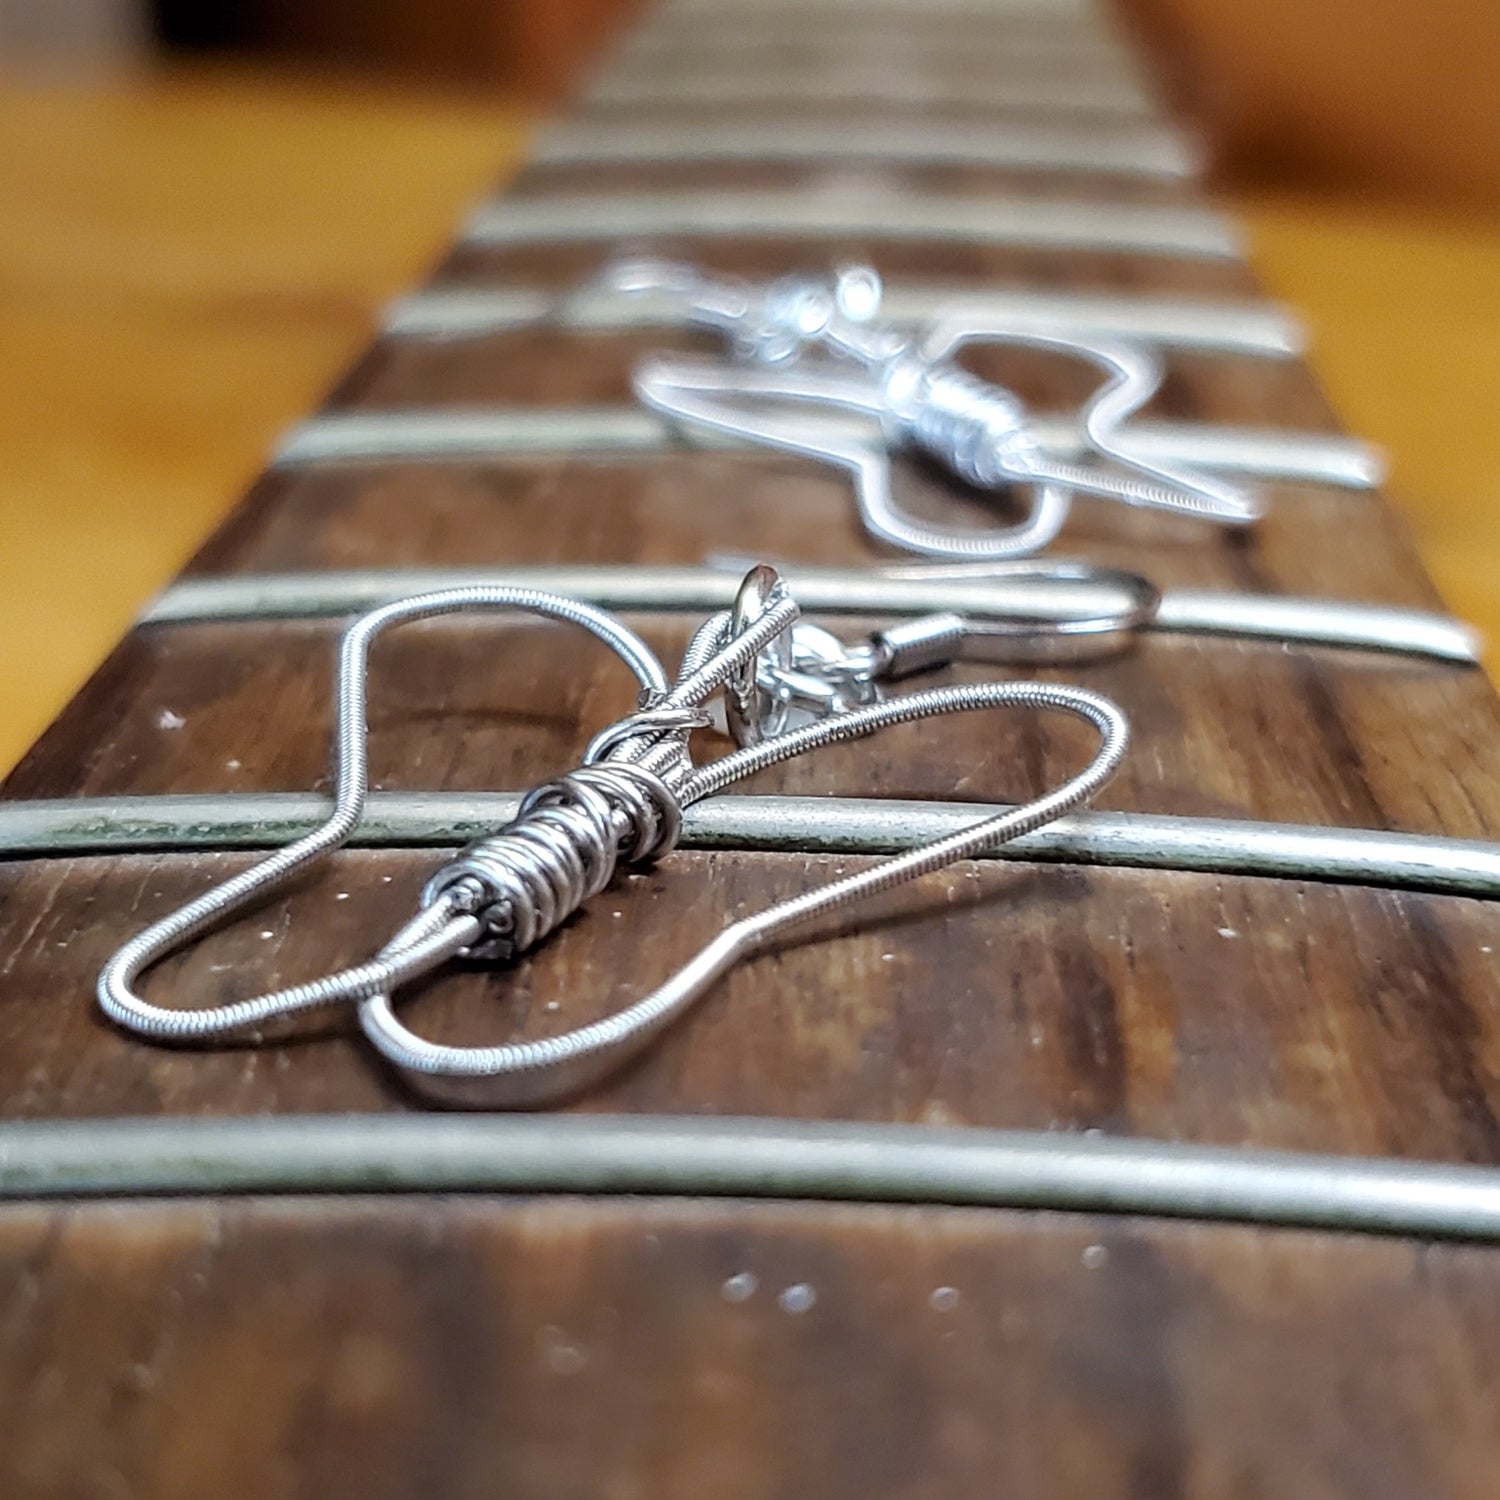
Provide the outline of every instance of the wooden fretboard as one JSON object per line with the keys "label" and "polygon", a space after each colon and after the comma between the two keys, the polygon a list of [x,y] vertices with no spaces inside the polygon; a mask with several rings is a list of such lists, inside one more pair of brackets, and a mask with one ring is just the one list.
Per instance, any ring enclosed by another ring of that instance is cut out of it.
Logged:
{"label": "wooden fretboard", "polygon": [[[92,999],[99,967],[124,938],[315,818],[327,778],[336,618],[147,621],[130,633],[5,784],[0,1074],[0,1285],[14,1288],[1,1355],[9,1494],[128,1494],[634,1496],[1476,1496],[1493,1494],[1500,1185],[1500,1155],[1500,978],[1493,949],[1500,826],[1500,700],[1472,664],[1162,628],[1109,657],[1051,666],[959,665],[956,680],[1027,674],[1099,688],[1131,715],[1133,750],[1093,816],[1042,843],[932,877],[848,930],[742,966],[643,1057],[555,1117],[432,1114],[337,1014],[260,1046],[156,1050],[109,1027]],[[695,565],[722,554],[864,569],[892,561],[861,532],[845,476],[793,456],[685,442],[635,406],[629,373],[648,352],[718,347],[623,298],[579,290],[625,244],[755,278],[867,260],[913,318],[959,294],[1160,347],[1168,376],[1141,429],[1162,443],[1236,454],[1266,484],[1270,515],[1245,534],[1080,500],[1056,550],[1146,574],[1158,587],[1440,608],[1366,449],[1342,432],[1300,356],[1295,321],[1268,304],[1154,97],[1150,68],[1103,13],[1069,1],[677,0],[646,18],[504,196],[480,208],[446,258],[192,562],[187,577],[558,564]],[[493,803],[575,764],[589,737],[635,703],[619,664],[551,625],[463,618],[397,635],[379,651],[372,691],[371,775],[387,814],[323,877],[147,976],[151,995],[204,1005],[361,959],[403,919],[435,863]],[[511,968],[462,967],[407,1004],[427,1035],[460,1042],[548,1036],[638,997],[735,917],[821,882],[901,833],[850,833],[874,798],[968,804],[1035,797],[1080,763],[1085,736],[1019,713],[915,726],[763,773],[749,795],[784,798],[785,824],[726,822],[609,892]],[[965,361],[1065,424],[1093,377],[1054,357],[985,348]],[[945,523],[985,519],[935,468],[900,465],[906,500]],[[631,623],[672,663],[700,618],[646,608]]]}

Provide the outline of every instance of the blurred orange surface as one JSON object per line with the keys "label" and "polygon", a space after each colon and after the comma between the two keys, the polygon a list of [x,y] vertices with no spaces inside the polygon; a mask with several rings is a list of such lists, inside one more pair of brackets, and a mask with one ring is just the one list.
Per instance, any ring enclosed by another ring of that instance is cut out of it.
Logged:
{"label": "blurred orange surface", "polygon": [[8,768],[57,712],[151,594],[167,581],[258,469],[278,432],[308,411],[370,337],[377,308],[418,277],[448,239],[454,221],[514,163],[524,134],[520,115],[501,106],[412,89],[195,69],[76,82],[0,82],[0,648],[0,762]]}

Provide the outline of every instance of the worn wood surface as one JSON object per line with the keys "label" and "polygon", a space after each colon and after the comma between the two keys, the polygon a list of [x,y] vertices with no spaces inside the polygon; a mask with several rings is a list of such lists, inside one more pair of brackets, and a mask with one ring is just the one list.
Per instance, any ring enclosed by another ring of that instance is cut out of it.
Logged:
{"label": "worn wood surface", "polygon": [[[931,241],[889,242],[848,237],[816,239],[787,235],[755,240],[694,239],[675,236],[653,241],[663,252],[684,257],[709,270],[745,275],[758,280],[797,269],[854,261],[871,263],[888,280],[955,280],[985,287],[1095,291],[1169,291],[1173,293],[1235,296],[1258,290],[1247,268],[1236,260],[1166,256],[1146,258],[1124,252],[1048,250],[964,244],[936,235]],[[507,247],[461,244],[441,264],[432,284],[441,287],[511,285],[566,290],[595,275],[611,257],[608,246],[566,243]]]}
{"label": "worn wood surface", "polygon": [[[548,329],[537,328],[458,339],[400,337],[381,340],[337,390],[332,406],[374,410],[422,404],[441,407],[631,405],[630,371],[646,354],[671,350],[715,356],[720,351],[712,336],[684,337],[654,329],[631,334],[577,332],[562,342]],[[1143,410],[1144,418],[1320,431],[1332,428],[1327,407],[1306,368],[1295,362],[1173,350],[1164,357],[1165,377],[1161,391]],[[961,352],[961,363],[981,375],[1008,385],[1038,411],[1075,409],[1101,382],[1098,369],[1079,359],[1026,357],[1015,351],[976,343]]]}
{"label": "worn wood surface", "polygon": [[[738,1205],[389,1201],[16,1208],[0,1215],[2,1453],[17,1494],[212,1494],[229,1474],[244,1493],[734,1495],[1046,1496],[1487,1495],[1500,1457],[1491,1330],[1497,1251],[1274,1232],[993,1213]],[[1331,885],[1016,865],[958,868],[893,898],[877,922],[743,966],[647,1056],[575,1107],[982,1124],[1500,1164],[1500,987],[1486,903]],[[1340,653],[1151,638],[1123,656],[1051,672],[1114,693],[1136,721],[1136,749],[1104,806],[1492,836],[1500,819],[1497,700],[1478,672]],[[872,561],[840,479],[778,456],[672,453],[651,457],[332,466],[270,473],[193,564],[195,571],[575,560],[697,561],[715,550],[854,564]],[[101,960],[120,940],[247,857],[226,854],[14,862],[0,876],[0,1110],[29,1119],[423,1108],[333,1017],[281,1046],[153,1050],[110,1030],[88,999]],[[10,797],[324,785],[332,626],[160,627],[133,632],[5,786]],[[519,787],[573,764],[589,734],[631,704],[621,674],[559,630],[490,622],[415,629],[382,648],[371,755],[379,785]],[[835,872],[831,857],[681,854],[619,886],[510,972],[458,971],[410,1002],[422,1027],[453,1040],[545,1035],[638,995],[723,923]],[[1288,486],[1251,538],[1080,506],[1068,549],[1147,570],[1158,582],[1432,603],[1403,529],[1377,498]],[[152,975],[152,995],[204,1004],[366,954],[409,906],[434,856],[408,851],[344,855],[319,879]],[[465,344],[382,344],[340,385],[332,408],[619,402],[633,353],[672,342],[537,329]],[[1242,296],[1256,287],[1237,261],[954,247],[937,239],[898,246],[782,240],[670,245],[709,265],[762,275],[868,253],[887,276]],[[1083,753],[1072,731],[1016,716],[891,737],[767,774],[765,789],[1010,798],[1040,789]],[[1298,368],[1174,355],[1161,415],[1322,429],[1332,421]],[[465,248],[443,262],[433,284],[571,287],[606,257],[602,247]],[[1074,374],[1036,362],[1004,368],[1044,404],[1077,397]],[[1034,173],[941,178],[944,191],[1055,191]],[[604,190],[604,180],[532,170],[524,192]],[[920,505],[956,505],[928,475],[908,474]],[[650,639],[675,649],[683,622],[644,621]],[[1123,201],[1102,179],[1067,191]]]}
{"label": "worn wood surface", "polygon": [[1500,1432],[1493,1396],[1498,1262],[1490,1251],[1293,1233],[977,1212],[764,1206],[467,1202],[423,1200],[53,1207],[0,1214],[0,1278],[13,1286],[0,1362],[0,1435],[15,1495],[143,1495],[173,1500],[230,1492],[286,1500],[312,1493],[392,1500],[509,1495],[744,1500],[886,1496],[1214,1500],[1295,1495],[1301,1500],[1489,1499]]}
{"label": "worn wood surface", "polygon": [[[1500,1020],[1483,1001],[1496,984],[1492,907],[1485,902],[1319,884],[1123,870],[994,865],[961,868],[878,904],[879,923],[827,924],[805,943],[738,968],[649,1054],[573,1105],[594,1112],[742,1114],[1074,1130],[1224,1144],[1500,1164]],[[95,973],[119,937],[246,864],[246,855],[59,860],[6,872],[3,902],[29,916],[9,955],[0,1023],[0,1110],[13,1117],[221,1114],[420,1108],[422,1096],[386,1073],[346,1019],[308,1019],[292,1044],[203,1051],[146,1048],[106,1027],[57,976]],[[435,1038],[475,1044],[556,1034],[638,999],[734,917],[833,877],[856,862],[825,856],[681,853],[651,872],[628,876],[534,954],[504,972],[456,969],[404,1007],[413,1024]],[[362,852],[342,855],[324,879],[162,967],[151,993],[204,1004],[358,959],[410,910],[432,855]]]}
{"label": "worn wood surface", "polygon": [[[1033,905],[1013,913],[1001,899],[967,911],[973,946],[946,937],[902,970],[921,985],[969,997],[928,1046],[942,1057],[975,1025],[1020,1060],[1035,1044],[1017,1013],[991,1003],[991,947],[1003,944],[1016,988],[1046,984],[1037,1014],[1066,1014],[1076,981],[1050,964],[1059,908],[1080,914],[1072,941],[1102,980],[1091,1006],[1118,1034],[1111,1126],[1267,1144],[1293,1141],[1485,1160],[1496,970],[1468,903],[1245,881],[1050,870],[985,877],[1032,891]],[[1111,807],[1492,837],[1500,820],[1497,700],[1477,671],[1334,652],[1153,636],[1119,657],[1049,671],[1111,692],[1133,716],[1137,747],[1105,802]],[[698,561],[717,550],[856,565],[873,560],[840,477],[780,456],[671,453],[616,462],[552,459],[332,466],[270,473],[194,564],[194,571],[542,561]],[[325,784],[333,625],[163,627],[133,632],[6,785],[11,796],[291,789]],[[158,860],[14,865],[6,918],[16,956],[2,980],[17,1114],[229,1107],[228,1075],[264,1078],[239,1107],[293,1109],[396,1102],[401,1097],[341,1044],[296,1053],[298,1085],[277,1086],[282,1055],[159,1055],[114,1037],[85,1003],[100,958],[129,931],[199,885],[219,860],[169,855]],[[623,674],[557,628],[488,622],[413,629],[381,650],[371,760],[377,786],[456,788],[524,787],[572,763],[589,734],[630,706]],[[1071,550],[1147,571],[1160,584],[1315,593],[1430,606],[1433,596],[1398,521],[1369,495],[1282,485],[1268,521],[1248,537],[1083,502],[1065,538]],[[1079,1078],[996,1094],[919,1077],[895,1106],[881,1089],[864,1097],[863,1046],[907,1006],[876,967],[837,982],[850,1024],[820,1024],[821,1088],[787,1088],[777,1066],[737,1069],[745,1048],[714,1029],[725,1002],[673,1041],[677,1063],[636,1077],[632,1108],[711,1108],[727,1065],[737,1110],[919,1119],[924,1097],[962,1118],[1034,1126],[1091,1121],[1091,1063],[1065,1047]],[[631,360],[672,338],[535,329],[473,341],[382,341],[338,388],[331,409],[624,401]],[[1085,745],[1069,727],[1012,715],[906,732],[766,773],[762,790],[971,797],[1033,795],[1076,763]],[[748,273],[825,264],[836,254],[870,252],[888,275],[1246,295],[1256,286],[1238,262],[945,247],[871,246],[752,241],[679,246],[708,262]],[[1312,380],[1295,364],[1173,354],[1158,415],[1331,430],[1333,421]],[[708,932],[724,912],[768,901],[790,875],[775,858],[685,856],[647,882],[701,895],[667,897],[661,930]],[[200,971],[225,995],[253,981],[224,955],[275,957],[287,977],[313,967],[328,926],[276,919],[270,948],[255,923],[152,982],[155,994],[199,997]],[[529,282],[567,291],[607,250],[544,246],[512,251],[459,248],[432,284]],[[1354,1125],[1361,1076],[1400,1074],[1410,1037],[1362,1026],[1375,976],[1389,976],[1400,1013],[1420,1013],[1437,1094],[1381,1088],[1378,1130]],[[603,993],[597,979],[639,968],[584,918],[535,962],[569,993]],[[1303,1053],[1294,1020],[1325,990],[1344,995],[1349,1027],[1269,1085],[1241,1027],[1254,1016],[1272,1052]],[[762,994],[767,970],[787,1012],[823,1014],[821,995],[851,949],[841,942],[762,969],[734,983]],[[1066,363],[975,354],[975,368],[1010,379],[1043,405],[1077,398],[1084,386]],[[384,930],[384,905],[354,883],[339,926],[354,950]],[[1289,1126],[1279,1131],[1264,1112],[1202,1109],[1226,1078],[1249,1099],[1270,1089]],[[416,885],[432,856],[411,852],[372,858],[402,891]],[[920,899],[904,931],[945,933],[955,876],[924,918]],[[909,471],[902,479],[932,512],[958,505],[931,476]],[[456,1019],[471,998],[507,983],[471,973],[446,988]],[[649,637],[670,655],[684,640],[684,621],[644,621]],[[1133,1029],[1145,1014],[1169,1018],[1166,1034],[1136,1048]],[[723,871],[735,897],[702,901],[707,871]],[[1131,1114],[1139,1090],[1166,1090],[1160,1109]],[[481,1019],[502,1029],[534,1020],[513,1009]],[[1307,901],[1330,903],[1327,931],[1307,919]],[[1229,898],[1249,902],[1254,920],[1225,919]],[[1119,901],[1137,901],[1122,950]],[[545,192],[550,173],[535,168],[521,190]],[[1191,1083],[1198,1056],[1220,1085]],[[33,1059],[78,1053],[74,1070]],[[150,1077],[175,1080],[157,1100]],[[1169,908],[1145,894],[1172,887]]]}

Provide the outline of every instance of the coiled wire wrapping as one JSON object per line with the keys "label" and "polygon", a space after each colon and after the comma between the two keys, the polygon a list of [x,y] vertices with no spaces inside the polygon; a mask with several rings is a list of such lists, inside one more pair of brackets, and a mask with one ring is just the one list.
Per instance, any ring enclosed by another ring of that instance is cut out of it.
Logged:
{"label": "coiled wire wrapping", "polygon": [[[632,1055],[736,961],[796,925],[1027,833],[1088,799],[1111,776],[1124,752],[1128,728],[1116,705],[1087,690],[1036,683],[991,683],[928,690],[834,716],[694,768],[686,744],[706,699],[795,620],[798,607],[782,595],[740,634],[730,637],[727,614],[709,620],[690,644],[677,682],[668,690],[659,662],[620,621],[579,602],[527,589],[472,587],[413,597],[372,612],[350,627],[341,646],[337,704],[335,809],[325,825],[160,920],[121,947],[99,975],[98,1002],[114,1022],[154,1040],[183,1044],[249,1031],[332,1002],[358,1002],[360,1027],[389,1062],[420,1075],[493,1080],[492,1105],[535,1105],[576,1090]],[[508,956],[536,943],[608,882],[620,861],[654,859],[673,847],[684,807],[768,766],[814,749],[940,714],[1006,706],[1058,709],[1082,718],[1099,730],[1101,746],[1088,768],[1034,803],[1001,811],[972,828],[887,860],[734,923],[649,996],[602,1020],[546,1040],[489,1047],[445,1046],[424,1041],[396,1018],[393,991],[457,955]],[[346,840],[359,821],[366,793],[366,680],[369,644],[393,624],[472,608],[517,608],[578,624],[611,646],[641,681],[645,706],[595,739],[579,768],[532,791],[512,825],[466,850],[428,882],[421,910],[368,961],[306,983],[207,1010],[171,1010],[146,1001],[134,989],[145,968],[282,884]]]}

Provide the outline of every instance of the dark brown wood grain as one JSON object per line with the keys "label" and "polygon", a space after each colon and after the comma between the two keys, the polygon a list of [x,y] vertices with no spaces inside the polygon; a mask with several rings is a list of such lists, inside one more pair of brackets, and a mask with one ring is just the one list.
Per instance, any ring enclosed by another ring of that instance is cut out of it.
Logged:
{"label": "dark brown wood grain", "polygon": [[404,1500],[443,1496],[558,1500],[579,1495],[741,1500],[1013,1497],[1017,1500],[1222,1500],[1233,1497],[1489,1500],[1500,1439],[1494,1396],[1500,1262],[1488,1251],[1293,1233],[951,1210],[422,1200],[53,1207],[0,1214],[0,1279],[13,1287],[0,1363],[0,1460],[14,1496],[126,1494],[178,1500],[225,1492],[281,1500],[313,1494]]}
{"label": "dark brown wood grain", "polygon": [[[23,1496],[659,1496],[1201,1500],[1481,1500],[1500,1472],[1495,1313],[1500,1250],[1344,1236],[1072,1216],[722,1202],[389,1199],[16,1206],[0,1212],[0,1494]],[[1018,863],[955,866],[844,925],[732,971],[659,1045],[570,1106],[600,1114],[726,1114],[988,1126],[1500,1166],[1500,986],[1493,904],[1455,897],[1286,880]],[[1112,658],[1048,667],[965,664],[955,676],[1043,675],[1108,691],[1132,716],[1135,746],[1102,807],[1492,837],[1500,833],[1500,702],[1478,670],[1341,652],[1151,635]],[[843,478],[786,456],[671,451],[330,465],[269,471],[190,567],[197,574],[573,561],[698,563],[716,552],[855,566],[890,560],[861,535]],[[91,999],[98,968],[121,940],[249,861],[243,852],[17,860],[0,867],[0,1113],[11,1119],[278,1115],[425,1109],[432,1102],[379,1064],[344,1014],[307,1018],[289,1039],[217,1049],[153,1049],[106,1024]],[[8,798],[326,788],[334,623],[145,627],[131,633],[5,785]],[[625,672],[563,629],[491,620],[418,627],[381,644],[372,698],[371,775],[384,788],[519,789],[574,765],[590,735],[634,704]],[[433,1038],[472,1042],[552,1035],[640,996],[730,920],[833,877],[856,862],[823,855],[681,852],[619,881],[534,954],[501,971],[465,965],[402,999],[403,1013]],[[1376,496],[1281,484],[1265,523],[1237,536],[1081,500],[1062,550],[1145,572],[1162,584],[1435,605],[1400,519]],[[631,364],[649,349],[712,347],[688,336],[587,334],[545,325],[469,341],[380,340],[330,397],[330,411],[625,404]],[[354,852],[146,979],[162,1004],[212,1005],[367,956],[408,912],[439,851]],[[869,258],[890,281],[1243,298],[1260,292],[1239,261],[957,245],[936,225],[928,242],[662,239],[656,249],[754,278]],[[766,773],[758,790],[973,799],[1031,796],[1079,763],[1088,745],[1072,727],[1016,713],[906,730]],[[520,195],[850,189],[1171,205],[1197,200],[1191,186],[1094,174],[894,166],[826,166],[531,168]],[[1152,417],[1329,432],[1338,425],[1301,365],[1173,352]],[[925,77],[941,37],[972,43],[975,74],[1012,39],[1077,39],[1068,23],[995,11],[981,21],[869,18],[887,66]],[[609,259],[611,246],[455,247],[429,285],[571,290]],[[1081,400],[1089,380],[1066,362],[983,351],[965,359],[1044,409]],[[987,514],[930,469],[901,463],[905,503],[948,522]],[[738,54],[816,64],[825,21]],[[701,20],[684,22],[681,67],[736,44]],[[671,660],[691,622],[646,617],[641,632]],[[929,111],[930,119],[1063,121],[1057,112]],[[596,105],[588,117],[605,130],[645,112]]]}
{"label": "dark brown wood grain", "polygon": [[[877,905],[878,922],[826,923],[815,939],[738,968],[641,1060],[575,1102],[592,1112],[745,1114],[1075,1130],[1212,1143],[1500,1164],[1500,1018],[1484,1002],[1500,977],[1490,906],[1480,901],[1289,881],[1021,864],[961,868]],[[0,1006],[0,1109],[10,1116],[239,1115],[421,1107],[422,1097],[385,1072],[345,1018],[309,1018],[290,1045],[153,1050],[109,1027],[88,1002],[88,986],[124,927],[137,927],[247,863],[246,855],[53,860],[11,866],[0,880],[0,901],[28,915],[26,929],[8,931],[4,1002]],[[831,856],[679,853],[655,869],[627,876],[534,954],[503,972],[463,967],[414,993],[403,1013],[432,1037],[471,1044],[548,1035],[602,1016],[643,995],[725,924],[856,865]],[[360,958],[410,911],[434,853],[341,854],[324,876],[160,969],[148,991],[164,1004],[208,1005]]]}
{"label": "dark brown wood grain", "polygon": [[[1006,674],[1075,681],[1106,690],[1131,710],[1140,747],[1100,803],[1121,810],[1438,832],[1500,827],[1500,751],[1476,734],[1489,701],[1475,671],[1368,656],[1331,674],[1325,652],[1161,636],[1110,660],[1071,667],[964,666],[951,679],[986,680]],[[11,779],[16,796],[298,789],[327,785],[336,626],[322,625],[162,627],[142,632],[112,660]],[[632,709],[635,689],[629,675],[603,652],[556,627],[497,623],[411,629],[382,647],[375,667],[371,770],[377,787],[519,790],[571,767],[593,734]],[[1086,760],[1088,738],[1069,723],[1016,712],[893,729],[872,746],[854,745],[789,762],[758,777],[760,791],[970,798],[1036,796]],[[1413,785],[1390,760],[1407,754],[1479,774],[1476,784]],[[644,623],[646,636],[672,661],[687,642],[687,622]],[[1236,724],[1256,716],[1278,727],[1265,743],[1237,732]],[[728,746],[705,738],[703,754],[721,754]]]}
{"label": "dark brown wood grain", "polygon": [[[1140,290],[1225,297],[1255,295],[1260,291],[1246,267],[1236,260],[1179,256],[1140,256],[1122,252],[1043,249],[964,244],[935,233],[931,241],[889,242],[852,236],[818,239],[788,235],[752,240],[695,239],[689,236],[664,236],[651,243],[664,254],[685,258],[707,269],[758,278],[855,261],[871,264],[887,279],[965,280],[981,286],[1043,290],[1118,291]],[[594,244],[539,244],[504,248],[461,242],[442,262],[431,283],[437,287],[509,285],[567,290],[596,275],[611,257],[612,249]]]}
{"label": "dark brown wood grain", "polygon": [[[848,480],[824,466],[777,454],[727,454],[668,448],[650,455],[496,456],[488,461],[344,463],[272,471],[189,567],[196,574],[350,567],[524,563],[550,561],[701,563],[715,550],[756,551],[780,561],[861,566],[900,560],[861,533]],[[1436,607],[1436,598],[1399,516],[1364,492],[1278,484],[1268,489],[1269,513],[1250,533],[1215,532],[1196,522],[1140,512],[1081,496],[1062,534],[1059,549],[1142,570],[1163,586],[1255,589]],[[952,524],[984,524],[1009,514],[1004,496],[975,501],[923,466],[898,460],[893,481],[904,505]]]}
{"label": "dark brown wood grain", "polygon": [[[546,327],[465,338],[387,338],[377,343],[335,394],[330,407],[368,410],[417,405],[444,407],[626,405],[633,401],[629,375],[640,359],[659,351],[718,356],[722,346],[708,334],[695,337],[654,330],[625,334],[577,332],[562,340]],[[1297,362],[1172,350],[1163,355],[1164,379],[1160,393],[1141,411],[1146,419],[1186,421],[1325,432],[1333,427],[1327,406],[1306,368]],[[977,342],[960,352],[963,366],[1018,393],[1034,411],[1075,410],[1102,382],[1099,370],[1078,357],[1040,355]]]}

